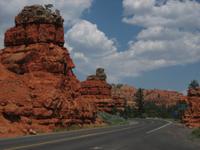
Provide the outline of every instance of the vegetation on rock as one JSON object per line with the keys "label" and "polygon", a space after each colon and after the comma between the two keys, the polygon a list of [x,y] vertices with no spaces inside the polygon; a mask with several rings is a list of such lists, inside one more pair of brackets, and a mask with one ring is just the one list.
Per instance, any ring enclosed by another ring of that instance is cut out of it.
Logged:
{"label": "vegetation on rock", "polygon": [[196,88],[200,87],[198,81],[196,80],[192,80],[190,84],[189,83],[189,88],[195,89]]}

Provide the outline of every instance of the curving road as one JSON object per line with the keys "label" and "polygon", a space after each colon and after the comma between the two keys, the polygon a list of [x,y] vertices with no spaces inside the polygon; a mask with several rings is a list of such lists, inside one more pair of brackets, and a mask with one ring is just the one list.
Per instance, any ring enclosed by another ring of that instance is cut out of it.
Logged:
{"label": "curving road", "polygon": [[88,129],[76,131],[64,132],[48,134],[15,138],[0,139],[0,150],[200,150],[200,145],[198,142],[194,142],[188,139],[187,137],[189,133],[187,129],[182,126],[168,121],[151,119],[138,119],[132,122],[128,125],[119,126],[103,128],[92,129]]}

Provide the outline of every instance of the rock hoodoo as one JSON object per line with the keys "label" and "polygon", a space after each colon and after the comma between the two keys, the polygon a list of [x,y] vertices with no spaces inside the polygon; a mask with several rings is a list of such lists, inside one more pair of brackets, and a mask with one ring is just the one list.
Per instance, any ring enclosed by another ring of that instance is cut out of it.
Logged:
{"label": "rock hoodoo", "polygon": [[200,127],[200,89],[199,87],[197,88],[189,88],[188,92],[188,96],[186,102],[188,106],[188,108],[185,112],[184,116],[183,117],[183,121],[187,126],[192,127]]}
{"label": "rock hoodoo", "polygon": [[80,91],[81,85],[72,70],[75,66],[67,49],[63,47],[64,43],[64,38],[63,19],[57,9],[55,12],[50,9],[52,5],[46,5],[46,7],[38,5],[31,6],[27,6],[15,17],[15,26],[5,32],[5,48],[0,51],[0,122],[0,136],[9,136],[29,134],[52,131],[57,127],[65,127],[74,124],[80,125],[87,123],[94,123],[96,118],[96,110],[93,102],[89,100],[81,98]]}
{"label": "rock hoodoo", "polygon": [[88,99],[94,101],[98,110],[98,111],[111,112],[114,106],[114,102],[112,98],[111,97],[111,85],[109,85],[106,81],[106,75],[103,68],[98,68],[96,71],[96,75],[92,75],[88,76],[86,81],[81,82],[81,94],[84,99]]}

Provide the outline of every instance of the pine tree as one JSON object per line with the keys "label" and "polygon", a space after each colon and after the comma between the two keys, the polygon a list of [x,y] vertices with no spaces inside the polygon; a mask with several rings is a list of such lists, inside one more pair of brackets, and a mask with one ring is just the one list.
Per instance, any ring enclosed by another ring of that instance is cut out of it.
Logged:
{"label": "pine tree", "polygon": [[137,107],[139,117],[141,117],[144,112],[144,100],[143,89],[139,88],[135,94],[136,101],[136,105]]}
{"label": "pine tree", "polygon": [[195,89],[196,88],[200,87],[198,81],[196,80],[192,80],[190,84],[189,83],[189,88]]}

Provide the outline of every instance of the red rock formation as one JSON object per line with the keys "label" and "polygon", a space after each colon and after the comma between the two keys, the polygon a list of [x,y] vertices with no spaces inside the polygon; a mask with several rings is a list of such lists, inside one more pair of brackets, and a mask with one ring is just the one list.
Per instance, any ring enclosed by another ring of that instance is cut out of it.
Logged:
{"label": "red rock formation", "polygon": [[104,69],[100,68],[98,68],[95,75],[88,76],[87,80],[82,82],[81,83],[81,94],[84,99],[88,99],[94,101],[98,110],[98,111],[111,112],[114,106],[114,102],[112,98],[111,97],[111,85],[109,85],[106,81],[106,76],[104,72]]}
{"label": "red rock formation", "polygon": [[190,88],[188,91],[188,95],[187,100],[188,108],[185,112],[185,113],[183,117],[183,121],[187,126],[192,127],[200,127],[200,88]]}
{"label": "red rock formation", "polygon": [[148,101],[153,102],[157,105],[172,106],[176,105],[179,101],[183,101],[185,98],[186,97],[182,94],[178,92],[174,91],[162,90],[154,89],[152,90],[144,90],[144,97],[145,101]]}
{"label": "red rock formation", "polygon": [[57,45],[63,46],[64,42],[64,36],[63,19],[60,15],[58,10],[55,12],[51,11],[51,9],[38,5],[34,5],[30,7],[29,6],[25,7],[24,8],[15,18],[15,22],[16,26],[12,28],[9,29],[5,34],[5,38],[4,42],[6,47],[11,46],[26,45],[38,43],[53,43]]}
{"label": "red rock formation", "polygon": [[[177,104],[177,102],[182,101],[185,99],[185,96],[182,94],[175,91],[159,90],[158,89],[148,90],[145,89],[144,92],[144,100],[148,102],[153,102],[158,105],[172,106]],[[123,102],[124,103],[128,106],[132,107],[135,106],[135,98],[134,96],[137,90],[136,88],[126,85],[120,85],[122,86],[116,85],[112,87],[112,97],[115,101],[117,103],[122,103],[120,104],[116,104],[123,106]]]}
{"label": "red rock formation", "polygon": [[133,106],[135,106],[134,95],[136,91],[136,88],[126,85],[122,85],[120,84],[118,85],[112,85],[112,97],[114,100],[115,105],[117,109],[117,110],[122,111],[120,110],[124,110],[125,106],[135,107]]}
{"label": "red rock formation", "polygon": [[96,118],[96,110],[93,102],[80,97],[80,83],[76,78],[72,70],[75,67],[67,49],[63,47],[64,41],[64,37],[63,20],[58,11],[53,12],[47,8],[43,8],[42,6],[35,5],[26,7],[25,7],[19,15],[15,18],[16,26],[8,30],[5,34],[5,48],[0,53],[0,123],[0,136],[9,136],[29,134],[34,134],[38,132],[45,132],[52,131],[55,127],[67,126],[74,124],[94,123]]}

